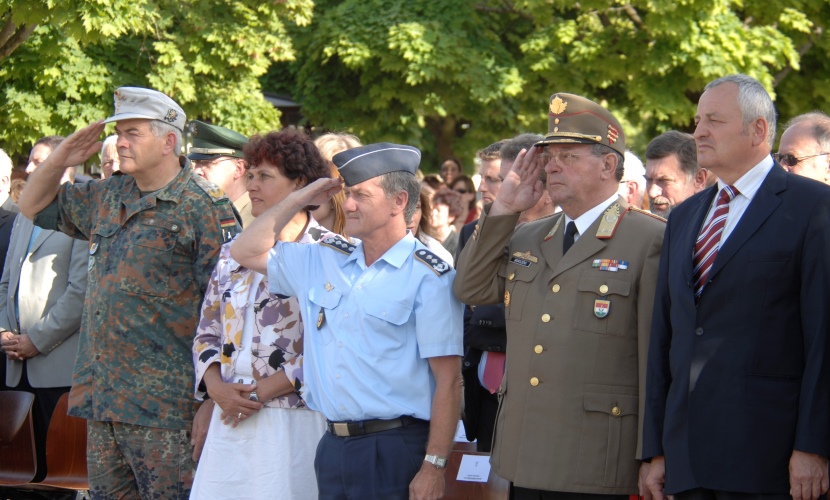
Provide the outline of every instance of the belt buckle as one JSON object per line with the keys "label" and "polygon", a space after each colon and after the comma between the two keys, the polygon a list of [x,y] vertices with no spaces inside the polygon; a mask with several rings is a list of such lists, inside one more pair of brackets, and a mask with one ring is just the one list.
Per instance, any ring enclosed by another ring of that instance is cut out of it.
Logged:
{"label": "belt buckle", "polygon": [[350,435],[348,427],[348,423],[336,423],[335,421],[332,425],[335,435],[342,437],[349,437]]}

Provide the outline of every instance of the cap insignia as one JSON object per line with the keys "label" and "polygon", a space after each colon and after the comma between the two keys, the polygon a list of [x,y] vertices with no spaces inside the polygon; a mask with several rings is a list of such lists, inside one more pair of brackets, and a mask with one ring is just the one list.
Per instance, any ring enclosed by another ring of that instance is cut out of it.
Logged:
{"label": "cap insignia", "polygon": [[197,134],[198,129],[196,124],[195,122],[191,122],[188,126],[189,131],[191,135],[196,136]]}
{"label": "cap insignia", "polygon": [[170,123],[174,123],[178,116],[178,114],[175,110],[171,109],[169,109],[166,115],[165,114],[164,120]]}
{"label": "cap insignia", "polygon": [[607,137],[609,140],[609,142],[613,144],[617,140],[619,132],[618,131],[615,127],[610,124],[608,124],[608,133]]}
{"label": "cap insignia", "polygon": [[555,96],[550,103],[550,112],[553,114],[559,114],[565,111],[567,107],[567,102],[563,101],[559,96]]}

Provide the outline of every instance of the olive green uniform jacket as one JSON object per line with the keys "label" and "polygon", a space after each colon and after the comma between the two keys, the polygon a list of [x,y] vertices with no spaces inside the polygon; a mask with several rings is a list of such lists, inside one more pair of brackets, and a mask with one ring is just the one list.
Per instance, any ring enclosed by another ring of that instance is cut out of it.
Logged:
{"label": "olive green uniform jacket", "polygon": [[[604,494],[637,494],[642,406],[638,396],[644,392],[646,358],[659,259],[665,223],[661,218],[631,208],[620,198],[607,209],[563,256],[564,214],[558,214],[526,224],[515,230],[518,216],[482,216],[478,228],[460,256],[454,290],[461,302],[478,305],[504,301],[507,327],[506,372],[500,390],[501,397],[493,439],[492,464],[494,472],[521,487],[553,491]],[[602,269],[603,259],[607,259],[606,268],[616,259],[616,271]]]}

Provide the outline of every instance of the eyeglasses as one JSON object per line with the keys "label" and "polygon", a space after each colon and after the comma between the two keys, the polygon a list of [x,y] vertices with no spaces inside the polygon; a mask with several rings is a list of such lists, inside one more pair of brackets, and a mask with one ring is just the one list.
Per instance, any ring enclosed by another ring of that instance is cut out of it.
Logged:
{"label": "eyeglasses", "polygon": [[829,153],[821,153],[817,154],[798,157],[791,154],[783,154],[778,153],[773,155],[776,160],[784,166],[788,167],[792,167],[796,166],[800,162],[812,158],[820,156],[828,155]]}
{"label": "eyeglasses", "polygon": [[575,154],[568,151],[561,151],[555,154],[553,154],[546,152],[540,153],[537,157],[547,164],[554,158],[559,165],[569,167],[574,165],[579,158],[586,156],[593,156],[593,154]]}
{"label": "eyeglasses", "polygon": [[204,169],[208,170],[220,164],[225,161],[231,160],[233,158],[225,157],[220,157],[208,160],[191,160],[192,168],[195,169]]}

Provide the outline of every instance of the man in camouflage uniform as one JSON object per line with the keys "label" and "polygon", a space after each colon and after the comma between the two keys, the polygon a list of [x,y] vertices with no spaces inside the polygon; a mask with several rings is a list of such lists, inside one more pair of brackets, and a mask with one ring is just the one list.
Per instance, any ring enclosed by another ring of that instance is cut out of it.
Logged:
{"label": "man in camouflage uniform", "polygon": [[[194,412],[191,348],[202,297],[222,243],[238,230],[230,202],[220,191],[179,164],[178,157],[185,114],[172,99],[154,90],[124,87],[115,92],[115,116],[82,129],[66,139],[32,175],[20,201],[21,211],[43,228],[59,230],[73,237],[89,241],[88,283],[81,337],[70,396],[70,414],[88,419],[88,460],[90,491],[93,498],[188,498],[194,466],[191,456],[189,435]],[[115,121],[121,170],[102,182],[59,186],[59,177],[67,166],[80,164],[100,149],[99,139],[107,122]]]}

